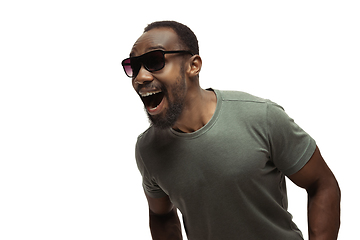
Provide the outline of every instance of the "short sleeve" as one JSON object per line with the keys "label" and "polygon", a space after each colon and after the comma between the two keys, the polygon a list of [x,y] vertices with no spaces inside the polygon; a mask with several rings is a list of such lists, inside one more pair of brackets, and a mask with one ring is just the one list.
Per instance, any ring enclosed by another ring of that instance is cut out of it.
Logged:
{"label": "short sleeve", "polygon": [[137,165],[140,172],[142,176],[143,181],[142,186],[143,184],[143,188],[147,195],[153,198],[159,198],[163,197],[167,195],[161,188],[153,179],[148,172],[141,156],[141,155],[137,142],[135,149],[135,156]]}
{"label": "short sleeve", "polygon": [[316,148],[316,143],[314,139],[301,128],[286,114],[282,107],[273,103],[268,103],[267,110],[267,125],[270,147],[271,159],[277,168],[287,176],[291,175],[299,171],[310,159]]}

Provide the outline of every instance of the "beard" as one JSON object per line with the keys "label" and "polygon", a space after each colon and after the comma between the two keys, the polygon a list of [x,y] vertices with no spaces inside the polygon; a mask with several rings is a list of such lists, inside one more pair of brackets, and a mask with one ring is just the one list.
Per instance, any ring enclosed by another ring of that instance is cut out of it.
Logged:
{"label": "beard", "polygon": [[[163,114],[157,115],[151,115],[147,113],[149,120],[150,124],[157,128],[162,129],[166,129],[170,128],[175,125],[176,122],[182,113],[184,106],[185,98],[186,94],[185,71],[181,67],[180,75],[177,79],[175,84],[171,86],[169,90],[165,88],[161,90],[164,92],[164,98],[166,98],[168,103],[168,107]],[[173,97],[173,100],[170,100],[169,95],[169,91]]]}

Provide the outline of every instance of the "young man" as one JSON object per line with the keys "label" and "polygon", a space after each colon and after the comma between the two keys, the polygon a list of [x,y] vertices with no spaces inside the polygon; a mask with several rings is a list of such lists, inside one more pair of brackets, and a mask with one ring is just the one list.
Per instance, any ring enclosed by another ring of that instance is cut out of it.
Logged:
{"label": "young man", "polygon": [[340,190],[333,174],[324,161],[314,140],[288,117],[280,106],[272,102],[242,92],[202,89],[199,84],[199,74],[202,65],[196,35],[185,25],[172,21],[150,23],[134,45],[128,58],[122,62],[126,74],[131,77],[133,86],[143,102],[152,125],[138,138],[136,146],[136,161],[143,178],[143,187],[149,204],[150,226],[153,239],[182,239],[180,225],[176,209],[181,211],[188,240],[230,240],[239,239],[254,240],[279,239],[294,240],[303,239],[301,232],[292,221],[292,217],[287,210],[287,201],[285,175],[299,186],[306,189],[308,194],[308,219],[310,240],[336,240],[340,223]]}

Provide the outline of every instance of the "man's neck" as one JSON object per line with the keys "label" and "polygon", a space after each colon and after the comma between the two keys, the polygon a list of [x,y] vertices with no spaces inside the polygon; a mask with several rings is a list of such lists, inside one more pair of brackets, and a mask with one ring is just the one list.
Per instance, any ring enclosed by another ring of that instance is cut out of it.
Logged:
{"label": "man's neck", "polygon": [[173,129],[180,132],[189,133],[197,131],[208,123],[212,117],[215,111],[217,102],[216,94],[212,91],[199,88],[199,91],[188,95],[183,111],[181,115],[178,120],[173,127]]}

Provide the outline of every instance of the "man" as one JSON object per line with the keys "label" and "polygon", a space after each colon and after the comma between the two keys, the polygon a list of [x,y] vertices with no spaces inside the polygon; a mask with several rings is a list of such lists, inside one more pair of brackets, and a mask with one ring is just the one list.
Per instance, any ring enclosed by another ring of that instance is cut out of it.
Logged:
{"label": "man", "polygon": [[272,102],[242,92],[202,89],[199,84],[199,74],[202,65],[196,37],[192,31],[184,25],[173,21],[153,22],[147,26],[143,34],[135,43],[128,58],[122,62],[126,74],[131,77],[133,86],[143,102],[152,125],[138,137],[136,147],[136,161],[143,178],[143,186],[149,205],[150,227],[153,239],[182,239],[180,223],[177,214],[177,208],[181,211],[188,240],[227,240],[242,239],[247,240],[282,239],[292,240],[303,239],[301,232],[292,221],[292,216],[287,211],[287,203],[285,175],[300,187],[305,188],[308,194],[308,220],[310,240],[324,240],[337,239],[340,222],[340,190],[333,174],[324,161],[314,140],[288,117],[280,106]]}

